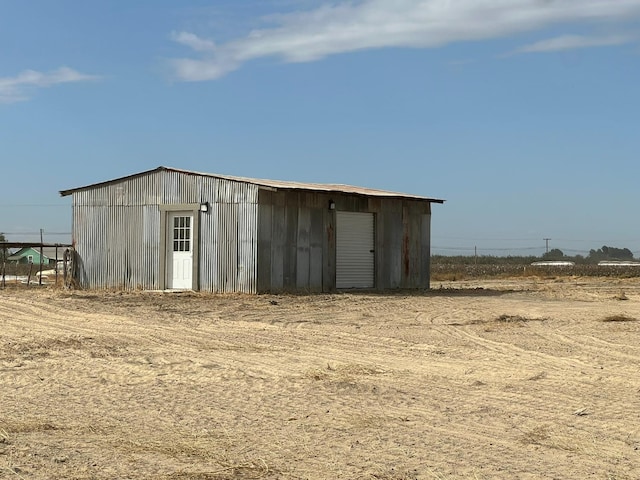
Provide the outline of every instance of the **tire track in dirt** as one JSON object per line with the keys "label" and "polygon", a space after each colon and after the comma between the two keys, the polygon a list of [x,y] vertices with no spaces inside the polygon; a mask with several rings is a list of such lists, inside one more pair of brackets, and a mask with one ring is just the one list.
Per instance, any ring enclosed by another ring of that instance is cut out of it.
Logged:
{"label": "tire track in dirt", "polygon": [[[324,361],[328,358],[338,358],[345,353],[340,350],[349,350],[354,347],[354,343],[362,344],[365,339],[372,340],[364,335],[360,338],[350,335],[340,334],[344,337],[330,339],[332,344],[341,346],[341,348],[319,353],[315,352],[308,356],[307,364],[313,364],[319,360]],[[177,331],[172,327],[163,332],[158,332],[157,326],[153,332],[143,329],[136,332],[135,338],[138,342],[142,338],[150,339],[151,343],[162,346],[166,346],[166,339]],[[516,351],[522,354],[524,350],[511,348],[506,351],[503,345],[496,342],[491,342],[469,334],[469,332],[464,332],[468,339],[494,353],[499,353],[506,355]],[[251,362],[243,361],[237,361],[237,368],[246,368],[249,364],[253,370],[273,370],[282,371],[287,362],[286,358],[279,362],[256,362],[254,358]],[[384,347],[390,350],[393,357],[397,357],[399,352],[403,352],[403,347],[407,346],[405,342],[396,341],[386,338],[376,345],[366,344],[366,348],[380,349]],[[224,347],[202,344],[201,333],[195,333],[190,339],[196,344],[201,343],[195,350],[204,347],[213,350],[228,350]],[[29,314],[41,315],[45,310],[33,305],[29,310]],[[464,337],[458,333],[448,328],[439,330],[439,333],[446,333],[450,336]],[[389,355],[381,355],[376,358],[379,363],[383,363],[388,360]],[[449,310],[448,315],[455,317],[461,314],[462,310]],[[186,340],[184,327],[178,327],[183,340]],[[278,341],[282,343],[282,331],[276,331],[274,335],[279,336]],[[297,369],[290,369],[289,374],[297,374]],[[355,363],[357,358],[344,359]],[[185,353],[185,345],[181,344],[180,349]],[[58,325],[67,328],[67,322]],[[296,352],[296,355],[300,361],[300,352]],[[125,325],[128,329],[131,325]],[[229,357],[225,355],[227,362]],[[408,358],[413,359],[410,354]],[[465,309],[467,314],[469,309]],[[192,348],[191,355],[194,353]]]}
{"label": "tire track in dirt", "polygon": [[43,302],[24,302],[3,298],[0,304],[0,315],[8,325],[12,325],[19,331],[32,331],[57,333],[61,332],[72,333],[90,333],[95,330],[97,325],[100,325],[101,316],[97,314],[77,312],[70,310],[62,312]]}
{"label": "tire track in dirt", "polygon": [[634,345],[623,345],[606,341],[571,328],[571,330],[565,334],[561,333],[548,333],[548,338],[553,339],[577,351],[587,350],[581,354],[596,357],[613,357],[620,361],[624,361],[627,366],[630,363],[636,365],[632,368],[637,369],[640,359],[640,346]]}
{"label": "tire track in dirt", "polygon": [[[465,325],[455,322],[452,324],[460,328],[454,329],[441,327],[438,331],[444,335],[460,338],[464,335],[471,341],[483,347],[496,353],[512,353],[520,356],[525,355],[531,357],[530,360],[540,356],[543,359],[555,358],[555,356],[547,357],[542,353],[535,352],[531,349],[519,347],[510,343],[493,342],[487,339],[483,336],[472,332],[468,326],[468,320]],[[542,328],[536,329],[535,334],[540,336],[555,343],[583,345],[582,336],[578,335],[571,337],[562,336],[562,334],[553,332],[562,328],[562,325],[558,325],[554,322],[555,327],[550,331]],[[468,319],[474,313],[473,309],[468,308],[463,310],[455,309],[443,316],[436,317],[431,319],[433,323],[437,319],[439,324],[458,317]],[[579,359],[569,357],[565,357],[565,361],[573,361],[584,366],[588,366],[585,362]],[[549,309],[544,309],[538,318],[548,318]],[[622,357],[629,360],[638,360],[635,355],[626,356],[622,353]],[[491,321],[486,321],[485,325],[490,325]],[[581,310],[585,310],[582,305]],[[495,321],[493,325],[498,325]],[[580,327],[574,327],[575,330]],[[580,314],[580,310],[576,313]],[[522,335],[526,335],[525,331]]]}
{"label": "tire track in dirt", "polygon": [[[546,404],[546,398],[551,396],[557,404],[564,405],[569,411],[578,410],[587,398],[592,398],[594,387],[597,392],[598,382],[594,383],[590,380],[598,377],[603,372],[596,362],[583,362],[566,356],[543,354],[533,351],[507,348],[503,349],[499,346],[496,351],[499,355],[493,358],[492,366],[495,372],[508,372],[517,375],[508,381],[515,388],[532,382],[536,382],[535,394],[518,392],[514,397],[504,392],[500,392],[497,398],[492,399],[493,403],[498,403],[503,399],[511,399],[518,402],[527,404],[530,412],[534,412],[541,418],[545,418],[546,407],[537,407]],[[487,381],[491,378],[486,371],[477,371],[480,381]],[[624,379],[617,373],[609,376],[611,381]],[[514,370],[518,364],[520,370]],[[478,345],[486,345],[484,341]],[[512,353],[517,354],[515,358]]]}
{"label": "tire track in dirt", "polygon": [[[537,395],[524,397],[520,395],[510,399],[515,402],[526,402],[530,412],[537,412],[536,416],[542,421],[555,424],[553,417],[546,413],[547,407],[535,408],[535,405],[545,405],[546,398],[554,398],[567,406],[568,411],[583,403],[591,404],[595,410],[603,409],[616,416],[624,417],[625,409],[627,414],[630,404],[638,403],[629,398],[617,403],[618,407],[611,407],[609,398],[599,402],[593,402],[593,390],[597,391],[599,387],[589,390],[578,377],[585,372],[570,372],[566,370],[568,366],[586,367],[590,364],[582,361],[576,362],[575,358],[560,357],[556,355],[542,355],[524,348],[513,348],[509,345],[505,346],[500,342],[488,342],[475,333],[469,331],[467,326],[456,329],[458,334],[473,337],[473,341],[486,348],[488,347],[508,361],[512,352],[517,352],[519,357],[518,361],[524,363],[529,367],[535,366],[546,372],[544,377],[536,384],[546,386]],[[569,343],[564,335],[544,330],[542,334],[539,330],[538,334],[553,341],[558,345]],[[511,398],[500,391],[497,396],[490,399],[492,405],[503,404],[503,408],[509,406],[503,402]],[[618,439],[624,439],[625,429],[619,429]],[[581,345],[581,338],[575,337],[574,342],[577,347]],[[600,430],[597,428],[588,429],[584,431],[592,434]],[[587,370],[592,374],[596,372],[598,367],[591,364],[593,368]],[[501,366],[508,370],[509,366],[503,361]],[[550,345],[549,350],[559,350]],[[605,424],[598,428],[608,428]],[[559,392],[571,392],[564,395]],[[533,360],[541,360],[538,364]],[[619,380],[621,375],[615,375]],[[607,354],[603,351],[599,350],[600,353]],[[633,361],[637,359],[632,356]],[[526,335],[527,331],[521,334]]]}
{"label": "tire track in dirt", "polygon": [[[482,348],[482,350],[491,352],[492,368],[497,372],[512,372],[514,361],[517,357],[517,362],[526,366],[530,373],[537,371],[543,374],[544,382],[547,386],[538,395],[528,398],[524,398],[520,395],[511,396],[502,391],[490,399],[493,404],[503,404],[503,409],[508,410],[510,400],[519,403],[526,402],[530,407],[541,418],[545,418],[545,408],[536,408],[535,405],[544,405],[545,395],[552,395],[568,406],[580,404],[574,393],[563,395],[558,392],[580,392],[579,383],[570,382],[566,380],[568,369],[575,371],[576,369],[587,370],[593,373],[598,367],[592,363],[584,362],[575,358],[560,357],[537,352],[527,348],[518,347],[506,342],[498,342],[487,339],[473,331],[477,326],[459,325],[437,326],[438,332],[451,338],[467,340]],[[487,372],[476,372],[480,382],[487,382]],[[460,311],[451,311],[449,318],[458,316]],[[475,351],[478,357],[483,357],[482,351]],[[470,318],[466,312],[466,318]],[[521,335],[527,335],[526,331]],[[519,380],[525,380],[524,376]],[[534,380],[536,375],[531,376]]]}
{"label": "tire track in dirt", "polygon": [[[86,315],[66,316],[61,308],[47,326],[48,300],[39,297],[35,307],[14,322],[0,307],[0,320],[11,338],[21,338],[26,327],[30,337],[86,340],[86,333],[66,331],[67,324],[95,329],[94,337],[126,345],[120,355],[90,356],[90,345],[64,344],[66,348],[31,363],[35,370],[10,372],[24,385],[0,400],[0,418],[24,418],[26,404],[34,421],[69,426],[69,431],[15,433],[15,443],[42,455],[41,444],[72,452],[79,439],[85,444],[85,461],[109,465],[110,478],[124,477],[135,468],[142,478],[172,478],[170,471],[220,471],[220,465],[247,465],[259,458],[278,476],[321,478],[402,478],[402,472],[418,472],[405,477],[502,478],[583,478],[587,476],[638,478],[633,448],[628,443],[638,406],[636,374],[623,385],[622,376],[630,371],[614,358],[610,374],[566,361],[563,336],[572,336],[572,318],[525,323],[525,328],[497,326],[492,322],[500,313],[528,314],[529,304],[486,298],[375,297],[357,305],[358,299],[278,297],[279,305],[266,307],[264,298],[240,299],[237,306],[225,299],[174,299],[189,304],[190,314],[183,317],[145,305],[146,296],[124,298],[133,305],[126,309],[96,305],[87,324]],[[49,456],[31,457],[30,462],[46,462],[48,478],[65,478],[64,473],[79,468],[73,453],[65,463],[55,463]],[[537,312],[560,311],[545,299]],[[572,317],[591,307],[571,305]],[[587,339],[587,356],[600,342]],[[572,413],[587,406],[585,417]],[[67,409],[54,408],[55,403],[68,405]],[[545,346],[542,357],[535,348]],[[579,335],[572,347],[579,348]],[[374,301],[390,305],[377,307]]]}

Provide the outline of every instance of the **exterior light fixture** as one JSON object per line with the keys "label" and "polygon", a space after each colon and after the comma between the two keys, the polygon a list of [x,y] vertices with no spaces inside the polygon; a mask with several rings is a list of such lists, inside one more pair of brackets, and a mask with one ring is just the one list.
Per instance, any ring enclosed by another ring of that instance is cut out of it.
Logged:
{"label": "exterior light fixture", "polygon": [[202,212],[208,212],[209,210],[209,203],[207,202],[203,202],[205,203],[201,203],[199,210]]}
{"label": "exterior light fixture", "polygon": [[330,200],[329,203],[329,210],[335,210],[336,206],[334,201],[332,200]]}

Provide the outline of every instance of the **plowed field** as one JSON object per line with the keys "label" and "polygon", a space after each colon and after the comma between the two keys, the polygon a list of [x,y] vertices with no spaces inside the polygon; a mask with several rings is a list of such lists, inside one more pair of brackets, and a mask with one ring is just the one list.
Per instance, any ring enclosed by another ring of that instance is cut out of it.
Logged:
{"label": "plowed field", "polygon": [[640,279],[527,279],[439,283],[429,293],[231,296],[185,293],[74,292],[33,288],[0,290],[0,478],[17,479],[493,479],[640,479]]}

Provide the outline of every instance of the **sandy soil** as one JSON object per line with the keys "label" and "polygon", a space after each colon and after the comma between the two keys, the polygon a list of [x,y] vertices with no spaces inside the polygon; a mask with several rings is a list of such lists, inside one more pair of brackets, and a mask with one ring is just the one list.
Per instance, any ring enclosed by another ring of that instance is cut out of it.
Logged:
{"label": "sandy soil", "polygon": [[640,320],[640,280],[600,279],[527,280],[436,283],[428,294],[346,294],[303,296],[217,296],[188,293],[69,292],[51,289],[23,288],[0,291],[0,478],[19,479],[441,479],[640,479]]}

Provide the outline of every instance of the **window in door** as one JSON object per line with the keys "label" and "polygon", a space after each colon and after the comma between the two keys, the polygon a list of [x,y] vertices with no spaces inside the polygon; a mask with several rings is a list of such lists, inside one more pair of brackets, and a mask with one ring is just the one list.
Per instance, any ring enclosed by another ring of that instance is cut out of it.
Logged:
{"label": "window in door", "polygon": [[191,216],[175,216],[173,220],[173,252],[187,252],[191,251]]}

